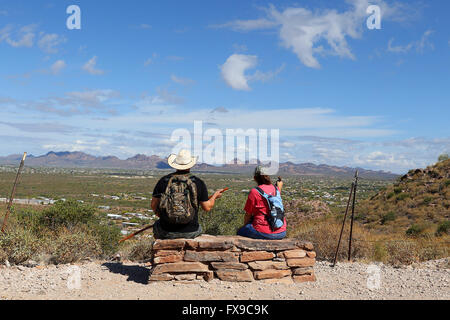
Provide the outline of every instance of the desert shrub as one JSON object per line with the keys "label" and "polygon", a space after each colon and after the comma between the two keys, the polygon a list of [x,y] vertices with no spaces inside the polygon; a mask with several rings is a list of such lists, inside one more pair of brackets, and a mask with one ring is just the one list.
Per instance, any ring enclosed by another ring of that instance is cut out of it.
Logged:
{"label": "desert shrub", "polygon": [[450,228],[450,221],[446,220],[448,221],[441,222],[438,226],[436,231],[436,235],[439,236],[443,235],[444,234],[449,234]]}
{"label": "desert shrub", "polygon": [[0,248],[0,264],[3,264],[8,258],[8,256],[4,250]]}
{"label": "desert shrub", "polygon": [[438,158],[438,162],[442,162],[448,160],[450,158],[448,154],[441,154]]}
{"label": "desert shrub", "polygon": [[28,260],[36,253],[39,248],[40,241],[33,233],[28,230],[20,228],[21,227],[11,226],[6,233],[0,233],[0,248],[4,253],[9,261],[14,264],[19,264],[24,262]]}
{"label": "desert shrub", "polygon": [[395,187],[394,190],[395,195],[396,194],[400,194],[402,191],[403,190],[402,187]]}
{"label": "desert shrub", "polygon": [[[335,255],[342,223],[331,221],[328,219],[320,222],[316,221],[305,223],[290,230],[288,228],[288,236],[293,237],[312,242],[314,245],[318,258],[330,261],[333,261]],[[362,229],[356,224],[354,224],[353,232],[352,253],[352,258],[357,259],[365,259],[371,255],[372,250],[372,246],[371,242],[367,241],[367,232]],[[338,255],[338,260],[344,260],[348,258],[348,239],[349,229],[347,225],[344,231]]]}
{"label": "desert shrub", "polygon": [[116,252],[118,248],[118,241],[120,240],[121,236],[120,228],[115,225],[109,225],[102,221],[98,222],[92,222],[87,226],[91,231],[93,235],[97,240],[101,248],[102,252],[102,256],[108,256]]}
{"label": "desert shrub", "polygon": [[96,238],[92,235],[80,230],[80,232],[74,233],[64,231],[60,233],[58,238],[55,241],[53,245],[54,247],[52,251],[52,261],[56,264],[64,264],[76,262],[87,257],[98,257],[102,252],[101,248]]}
{"label": "desert shrub", "polygon": [[388,254],[389,254],[385,245],[383,241],[376,241],[373,247],[373,260],[382,262],[386,262],[387,260]]}
{"label": "desert shrub", "polygon": [[397,194],[396,201],[401,201],[406,199],[410,197],[411,196],[407,193],[402,193],[398,195]]}
{"label": "desert shrub", "polygon": [[422,261],[434,260],[446,257],[448,257],[449,251],[448,253],[449,246],[444,244],[437,241],[424,241],[423,243],[419,242],[419,260]]}
{"label": "desert shrub", "polygon": [[139,240],[131,242],[127,247],[120,251],[123,258],[128,260],[141,262],[152,258],[152,249],[153,241],[148,238],[140,238]]}
{"label": "desert shrub", "polygon": [[425,229],[426,228],[422,225],[418,224],[413,224],[405,231],[406,235],[416,237],[414,236],[419,236]]}
{"label": "desert shrub", "polygon": [[404,240],[406,241],[388,241],[386,245],[387,250],[389,254],[387,263],[394,265],[407,265],[411,264],[420,260],[418,252],[418,244],[414,241],[410,241]]}
{"label": "desert shrub", "polygon": [[28,208],[16,211],[11,216],[6,234],[0,234],[0,249],[4,252],[11,263],[20,264],[30,259],[39,260],[39,257],[49,257],[42,260],[54,263],[71,263],[87,257],[96,258],[104,258],[117,251],[120,235],[120,229],[116,226],[107,224],[107,220],[98,216],[93,208],[75,201],[70,201],[63,202],[61,201],[52,206],[41,211],[37,211]]}
{"label": "desert shrub", "polygon": [[423,199],[423,203],[424,205],[428,205],[433,199],[434,198],[428,196]]}
{"label": "desert shrub", "polygon": [[74,200],[69,200],[67,201],[57,201],[54,205],[43,211],[40,215],[40,224],[52,229],[55,230],[61,227],[64,227],[68,229],[71,229],[83,224],[87,224],[95,220],[95,208],[91,206],[80,203]]}
{"label": "desert shrub", "polygon": [[395,212],[391,212],[393,211],[389,212],[383,215],[381,219],[381,224],[384,224],[389,221],[393,221],[396,219],[396,215]]}

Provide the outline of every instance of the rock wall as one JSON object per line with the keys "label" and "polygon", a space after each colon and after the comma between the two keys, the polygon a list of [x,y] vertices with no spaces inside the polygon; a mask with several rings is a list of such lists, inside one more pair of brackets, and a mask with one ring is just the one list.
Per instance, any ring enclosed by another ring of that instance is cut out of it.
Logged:
{"label": "rock wall", "polygon": [[149,281],[166,281],[177,280],[181,281],[198,280],[204,280],[208,281],[217,278],[223,281],[244,282],[256,281],[271,282],[281,282],[285,283],[315,281],[314,268],[316,254],[311,243],[293,239],[275,240],[257,240],[236,236],[214,236],[204,235],[193,239],[156,240],[153,246],[152,270]]}

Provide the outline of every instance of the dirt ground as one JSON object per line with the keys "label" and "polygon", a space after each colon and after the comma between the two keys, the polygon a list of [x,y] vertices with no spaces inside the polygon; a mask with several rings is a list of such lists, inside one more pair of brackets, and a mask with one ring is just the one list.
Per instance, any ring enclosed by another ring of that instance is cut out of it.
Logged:
{"label": "dirt ground", "polygon": [[51,266],[29,268],[21,266],[0,266],[0,300],[42,299],[87,300],[97,299],[152,300],[264,300],[283,299],[287,300],[320,299],[437,299],[449,300],[450,296],[450,279],[449,258],[406,267],[397,268],[380,264],[370,265],[359,263],[340,263],[333,269],[328,262],[318,262],[315,266],[317,281],[313,283],[283,284],[269,284],[257,282],[243,283],[222,282],[216,279],[210,282],[148,282],[149,270],[144,264],[96,261],[89,261],[75,265]]}

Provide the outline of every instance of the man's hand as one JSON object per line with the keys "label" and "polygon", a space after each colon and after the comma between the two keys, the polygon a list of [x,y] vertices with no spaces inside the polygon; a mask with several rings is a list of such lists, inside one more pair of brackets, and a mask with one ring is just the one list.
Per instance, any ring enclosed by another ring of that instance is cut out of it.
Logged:
{"label": "man's hand", "polygon": [[209,212],[214,206],[216,198],[217,199],[221,198],[222,194],[230,188],[226,188],[215,192],[209,199],[208,201],[200,203],[204,211]]}
{"label": "man's hand", "polygon": [[216,199],[218,199],[222,197],[223,193],[227,190],[229,189],[221,189],[223,190],[216,191],[213,196]]}

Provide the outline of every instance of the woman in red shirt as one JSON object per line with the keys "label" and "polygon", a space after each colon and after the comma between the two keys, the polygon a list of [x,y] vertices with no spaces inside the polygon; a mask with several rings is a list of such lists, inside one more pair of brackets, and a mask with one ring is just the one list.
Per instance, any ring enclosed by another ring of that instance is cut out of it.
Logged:
{"label": "woman in red shirt", "polygon": [[[252,189],[249,195],[244,209],[246,213],[244,219],[244,226],[238,230],[237,234],[241,236],[257,239],[269,239],[278,240],[286,237],[286,219],[282,227],[274,231],[273,232],[267,220],[267,216],[270,212],[267,202],[256,189]],[[254,179],[260,188],[267,194],[272,195],[276,195],[276,188],[277,187],[280,192],[283,186],[283,181],[278,181],[275,187],[272,183],[270,178],[266,173],[263,167],[258,166],[255,170]]]}

